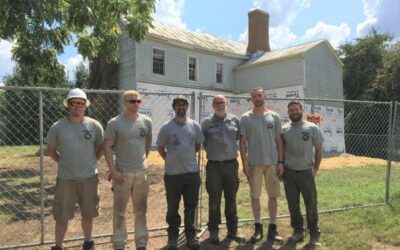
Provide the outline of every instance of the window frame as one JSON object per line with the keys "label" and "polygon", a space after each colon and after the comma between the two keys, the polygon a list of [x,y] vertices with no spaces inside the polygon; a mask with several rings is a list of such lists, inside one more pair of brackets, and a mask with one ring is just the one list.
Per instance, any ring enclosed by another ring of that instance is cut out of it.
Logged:
{"label": "window frame", "polygon": [[[158,47],[152,47],[152,74],[163,76],[167,75],[166,74],[166,49]],[[154,71],[155,70],[154,63],[154,50],[158,50],[163,52],[164,55],[163,60],[163,67],[162,69],[163,73],[159,73]]]}

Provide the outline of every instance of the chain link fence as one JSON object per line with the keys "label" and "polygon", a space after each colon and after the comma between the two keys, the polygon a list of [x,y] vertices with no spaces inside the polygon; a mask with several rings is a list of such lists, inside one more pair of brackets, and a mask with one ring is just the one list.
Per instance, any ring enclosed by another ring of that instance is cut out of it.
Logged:
{"label": "chain link fence", "polygon": [[[53,123],[68,114],[62,103],[69,89],[56,89],[17,87],[1,87],[0,92],[0,249],[48,244],[54,241],[54,223],[51,211],[57,166],[45,153],[45,138],[48,130]],[[382,191],[379,195],[371,195],[368,185],[348,190],[350,194],[360,193],[358,200],[351,200],[347,197],[333,197],[329,194],[319,193],[319,202],[321,211],[382,203],[399,194],[400,188],[395,182],[399,176],[399,166],[390,162],[400,160],[400,103],[387,103],[304,99],[303,103],[305,109],[304,118],[318,123],[324,137],[324,158],[321,169],[343,169],[344,174],[348,171],[357,171],[359,166],[382,165],[380,176],[366,176],[375,179]],[[150,185],[150,191],[148,205],[148,226],[153,233],[166,228],[165,218],[166,210],[165,193],[163,183],[163,161],[154,150],[148,160],[148,178]],[[173,117],[172,100],[177,93],[149,93],[142,93],[143,106],[140,112],[152,118],[153,124],[153,146],[162,125]],[[123,111],[121,95],[123,91],[87,90],[88,96],[92,103],[87,111],[87,115],[99,120],[105,129],[108,120]],[[106,179],[107,166],[103,157],[99,162],[100,188],[100,216],[94,221],[94,237],[103,237],[112,235],[112,199],[111,184]],[[194,93],[186,95],[190,103],[189,116],[201,122],[204,118],[212,114],[212,96],[200,94],[197,99]],[[251,108],[250,98],[241,96],[228,96],[228,111],[239,116]],[[289,99],[268,99],[266,107],[279,113],[283,123],[290,121],[286,112]],[[199,226],[206,225],[208,218],[208,196],[202,184],[197,220]],[[66,240],[81,239],[80,215],[77,207],[76,216],[70,222]],[[240,210],[242,221],[252,217],[248,196],[238,196],[238,203],[243,205]],[[351,182],[325,179],[322,171],[320,185],[345,186],[353,187]],[[280,205],[279,212],[281,217],[288,214],[284,196],[279,201]],[[204,181],[205,152],[201,152],[199,160]],[[241,179],[240,192],[248,194],[248,186],[245,179]],[[127,227],[133,228],[132,212],[127,212]],[[126,211],[133,211],[131,203]],[[375,170],[370,170],[367,174],[373,174]]]}

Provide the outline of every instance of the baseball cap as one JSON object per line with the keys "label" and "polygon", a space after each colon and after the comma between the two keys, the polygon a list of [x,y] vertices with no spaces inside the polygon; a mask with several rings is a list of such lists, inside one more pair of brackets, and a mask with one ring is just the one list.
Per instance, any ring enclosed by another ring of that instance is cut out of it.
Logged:
{"label": "baseball cap", "polygon": [[84,99],[86,102],[86,106],[87,108],[90,104],[90,100],[87,99],[87,97],[86,93],[82,90],[78,88],[74,88],[76,89],[72,89],[67,95],[67,98],[65,99],[63,103],[66,108],[67,106],[67,104],[70,99],[77,98]]}
{"label": "baseball cap", "polygon": [[175,106],[176,103],[182,101],[186,103],[187,104],[189,104],[187,99],[185,95],[177,95],[173,100],[172,106]]}

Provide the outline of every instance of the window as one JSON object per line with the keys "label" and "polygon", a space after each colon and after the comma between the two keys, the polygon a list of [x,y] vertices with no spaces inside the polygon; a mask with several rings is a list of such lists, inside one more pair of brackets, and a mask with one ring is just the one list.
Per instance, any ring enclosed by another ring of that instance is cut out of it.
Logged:
{"label": "window", "polygon": [[160,49],[153,48],[153,73],[156,74],[165,75],[165,51]]}
{"label": "window", "polygon": [[216,63],[216,82],[219,83],[223,83],[223,79],[224,65],[223,63]]}
{"label": "window", "polygon": [[188,76],[189,80],[194,81],[198,80],[197,79],[197,58],[195,57],[189,57],[188,60]]}

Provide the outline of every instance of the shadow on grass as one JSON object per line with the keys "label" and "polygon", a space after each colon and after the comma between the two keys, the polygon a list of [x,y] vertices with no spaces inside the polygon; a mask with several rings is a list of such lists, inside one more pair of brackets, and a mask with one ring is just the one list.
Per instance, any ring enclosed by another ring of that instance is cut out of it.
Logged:
{"label": "shadow on grass", "polygon": [[[11,170],[2,168],[4,169],[0,169],[0,188],[1,192],[0,197],[0,208],[2,215],[8,219],[6,219],[8,223],[24,220],[33,220],[40,219],[40,183],[39,172],[31,169],[25,169]],[[51,212],[49,208],[51,203],[50,199],[45,199],[44,203],[45,211],[45,215],[47,215]],[[50,185],[46,185],[44,189],[45,195],[54,194],[54,187]]]}

